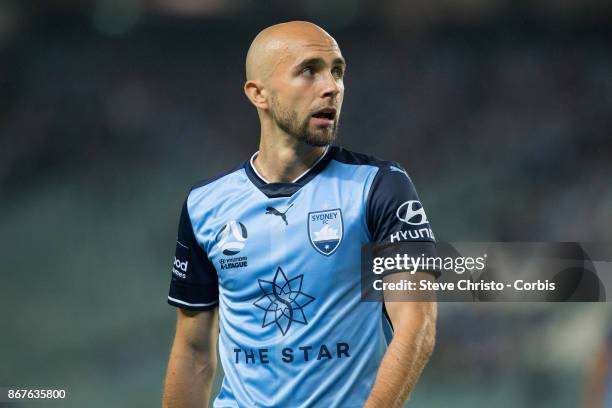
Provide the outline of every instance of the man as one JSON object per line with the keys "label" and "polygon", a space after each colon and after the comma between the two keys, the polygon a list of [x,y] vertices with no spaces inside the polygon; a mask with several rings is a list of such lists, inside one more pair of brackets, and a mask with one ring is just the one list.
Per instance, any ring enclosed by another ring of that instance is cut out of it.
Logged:
{"label": "man", "polygon": [[398,164],[378,160],[331,145],[335,137],[344,94],[345,61],[334,38],[314,24],[296,21],[272,26],[259,33],[251,45],[246,60],[245,94],[257,109],[261,125],[259,150],[245,163],[227,173],[194,186],[183,204],[168,302],[179,308],[176,334],[168,365],[163,402],[165,407],[202,407],[207,400],[216,363],[215,344],[219,330],[219,352],[225,376],[214,407],[402,407],[434,348],[436,309],[434,302],[384,302],[394,330],[393,339],[388,346],[383,330],[385,321],[381,302],[360,302],[360,247],[367,242],[388,242],[392,239],[422,241],[424,252],[436,244],[409,176]]}
{"label": "man", "polygon": [[[583,399],[583,408],[612,408],[612,324],[608,323],[609,324],[607,337],[604,340],[596,349],[589,360],[585,372],[586,375]],[[608,318],[608,322],[612,321]]]}

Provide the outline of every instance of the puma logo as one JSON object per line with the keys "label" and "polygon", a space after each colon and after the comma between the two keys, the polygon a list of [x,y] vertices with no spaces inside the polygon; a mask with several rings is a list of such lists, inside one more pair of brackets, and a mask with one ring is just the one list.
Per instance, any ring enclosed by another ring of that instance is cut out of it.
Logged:
{"label": "puma logo", "polygon": [[278,216],[280,216],[287,226],[288,224],[286,217],[286,214],[293,205],[292,203],[285,211],[286,212],[281,212],[276,209],[276,208],[269,206],[266,209],[265,215],[266,214],[270,214]]}

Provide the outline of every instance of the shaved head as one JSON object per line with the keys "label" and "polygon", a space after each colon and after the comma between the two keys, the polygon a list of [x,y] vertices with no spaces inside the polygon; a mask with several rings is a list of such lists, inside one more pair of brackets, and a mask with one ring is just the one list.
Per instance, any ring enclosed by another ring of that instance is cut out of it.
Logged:
{"label": "shaved head", "polygon": [[271,26],[261,31],[253,40],[247,54],[245,93],[257,109],[262,129],[262,138],[288,138],[314,146],[325,146],[335,139],[344,91],[343,77],[346,65],[336,41],[324,30],[313,23],[302,21],[292,21]]}
{"label": "shaved head", "polygon": [[312,23],[304,21],[293,21],[274,25],[266,28],[259,33],[252,42],[247,54],[246,63],[246,76],[247,80],[259,80],[264,81],[272,75],[276,67],[295,53],[299,51],[300,46],[306,43],[323,44],[330,45],[339,49],[337,44],[333,37],[320,27]]}

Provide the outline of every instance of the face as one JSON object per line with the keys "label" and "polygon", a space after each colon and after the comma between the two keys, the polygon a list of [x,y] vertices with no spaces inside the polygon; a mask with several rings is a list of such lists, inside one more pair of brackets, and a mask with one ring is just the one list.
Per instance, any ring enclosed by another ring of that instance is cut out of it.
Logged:
{"label": "face", "polygon": [[311,146],[324,146],[332,143],[336,135],[344,93],[343,79],[346,66],[338,47],[333,39],[321,36],[318,40],[305,41],[289,48],[287,55],[277,66],[270,78],[270,101],[269,110],[273,120],[280,129]]}

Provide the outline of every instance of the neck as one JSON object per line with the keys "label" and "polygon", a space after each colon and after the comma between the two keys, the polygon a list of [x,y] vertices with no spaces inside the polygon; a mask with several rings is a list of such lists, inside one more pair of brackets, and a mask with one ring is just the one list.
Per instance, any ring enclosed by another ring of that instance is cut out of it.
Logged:
{"label": "neck", "polygon": [[315,164],[322,156],[326,150],[326,146],[320,147],[314,147],[289,136],[282,138],[277,138],[265,137],[262,135],[259,147],[259,152],[253,161],[253,165],[258,173],[262,177],[268,182],[272,183],[283,182],[293,182]]}

